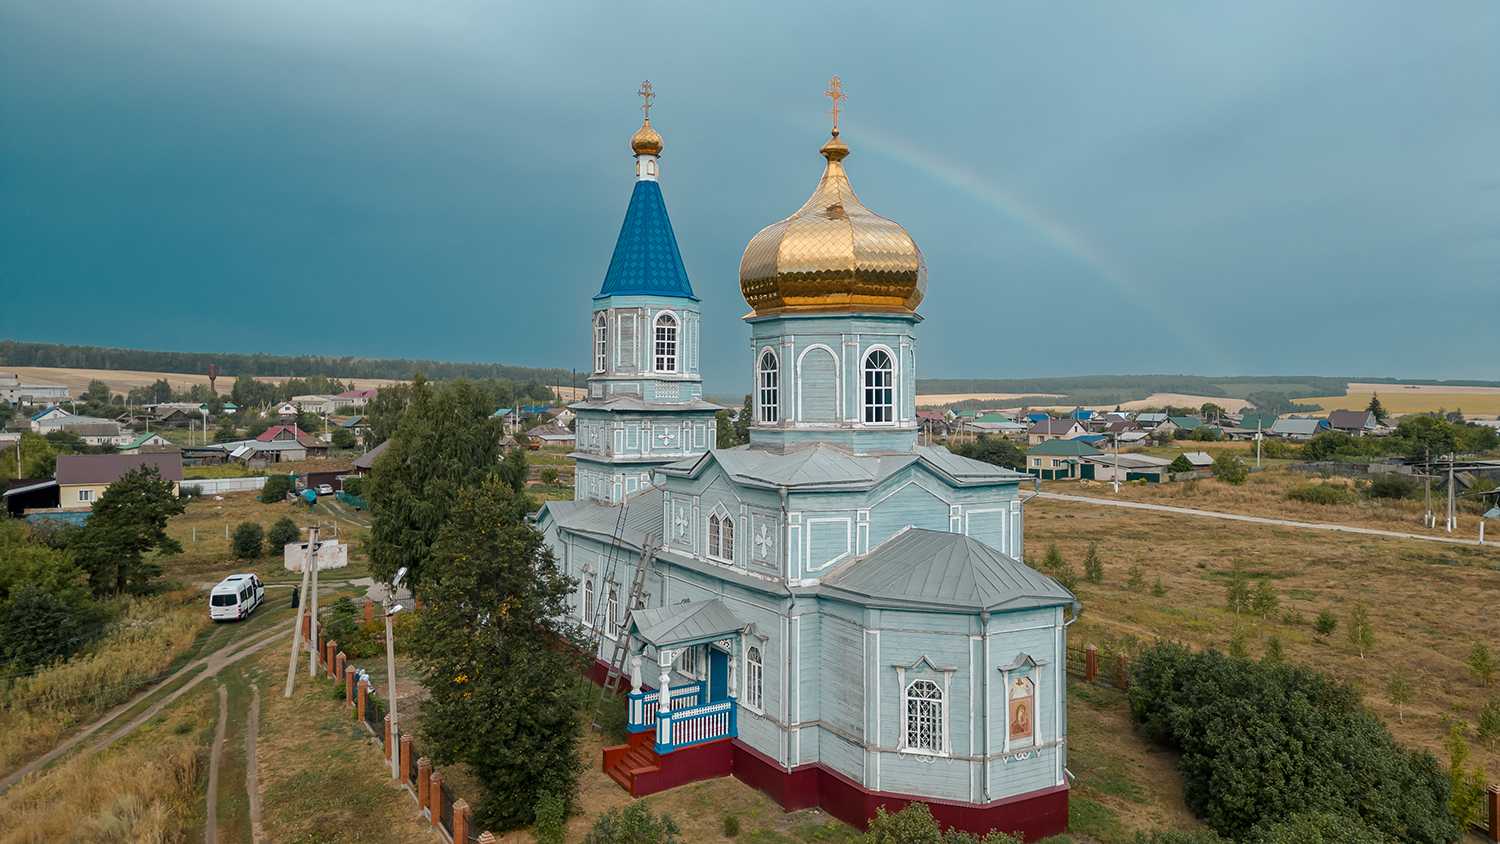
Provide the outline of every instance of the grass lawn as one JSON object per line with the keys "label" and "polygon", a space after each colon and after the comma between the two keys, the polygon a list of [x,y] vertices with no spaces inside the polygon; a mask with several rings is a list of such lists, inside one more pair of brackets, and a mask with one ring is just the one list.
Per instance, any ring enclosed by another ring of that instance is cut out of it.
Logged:
{"label": "grass lawn", "polygon": [[166,578],[189,583],[214,581],[232,571],[255,571],[267,582],[297,580],[299,576],[285,570],[280,549],[267,549],[263,558],[256,561],[237,561],[233,555],[229,536],[242,521],[258,522],[266,531],[282,516],[288,516],[302,528],[322,526],[325,535],[336,526],[339,539],[350,545],[350,566],[333,574],[338,580],[367,574],[363,543],[368,529],[355,521],[365,517],[322,498],[312,510],[299,503],[278,502],[267,504],[259,501],[255,491],[192,499],[184,513],[169,522],[167,532],[183,546],[183,554],[160,559]]}
{"label": "grass lawn", "polygon": [[[1251,656],[1261,656],[1270,636],[1278,637],[1287,660],[1315,667],[1361,687],[1368,702],[1403,743],[1440,753],[1449,718],[1474,724],[1480,708],[1500,692],[1480,686],[1463,662],[1475,641],[1500,645],[1500,619],[1491,610],[1500,555],[1495,549],[1459,547],[1220,521],[1038,498],[1027,506],[1026,555],[1031,561],[1041,561],[1049,544],[1056,543],[1066,560],[1079,572],[1088,543],[1097,542],[1105,567],[1103,584],[1080,583],[1078,591],[1085,609],[1069,638],[1075,648],[1092,642],[1113,652],[1128,652],[1159,637],[1226,650],[1233,636],[1241,636]],[[1254,618],[1225,610],[1227,577],[1237,564],[1254,580],[1269,581],[1281,604],[1272,618]],[[1350,612],[1358,602],[1367,606],[1377,643],[1363,658],[1345,636]],[[1399,671],[1421,692],[1402,718],[1384,696],[1387,679]],[[1312,620],[1325,608],[1339,619],[1339,627],[1326,640],[1315,635]],[[1493,778],[1500,777],[1500,754],[1476,745],[1475,756]],[[1143,589],[1132,591],[1128,582],[1130,568],[1139,565]],[[1162,594],[1151,594],[1159,580]]]}

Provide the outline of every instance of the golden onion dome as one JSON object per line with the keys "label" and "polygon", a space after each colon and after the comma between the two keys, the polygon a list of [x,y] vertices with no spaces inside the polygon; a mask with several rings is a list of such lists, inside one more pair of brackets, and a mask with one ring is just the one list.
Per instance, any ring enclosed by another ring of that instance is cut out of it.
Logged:
{"label": "golden onion dome", "polygon": [[650,155],[659,156],[663,148],[663,141],[661,136],[652,126],[648,117],[643,120],[643,124],[631,138],[631,147],[635,155]]}
{"label": "golden onion dome", "polygon": [[913,313],[925,295],[926,267],[921,251],[904,227],[865,208],[854,193],[842,163],[850,151],[835,131],[820,151],[828,162],[813,195],[792,215],[761,230],[751,239],[742,256],[739,278],[742,294],[756,316],[804,312],[882,312]]}

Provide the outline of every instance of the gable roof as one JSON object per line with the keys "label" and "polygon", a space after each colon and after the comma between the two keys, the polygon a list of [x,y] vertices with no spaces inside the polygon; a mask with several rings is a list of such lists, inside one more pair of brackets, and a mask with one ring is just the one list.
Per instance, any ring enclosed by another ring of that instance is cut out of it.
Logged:
{"label": "gable roof", "polygon": [[1261,412],[1247,412],[1242,414],[1238,427],[1249,430],[1270,430],[1278,419],[1278,414]]}
{"label": "gable roof", "polygon": [[1365,410],[1334,410],[1329,413],[1327,420],[1331,427],[1345,430],[1370,428],[1378,425],[1372,412]]}
{"label": "gable roof", "polygon": [[648,609],[638,609],[631,612],[632,626],[641,638],[658,648],[667,648],[720,639],[738,632],[746,626],[719,598]]}
{"label": "gable roof", "polygon": [[149,441],[154,438],[162,439],[165,443],[165,438],[162,438],[159,433],[153,432],[142,432],[136,436],[129,442],[118,447],[122,450],[140,448]]}
{"label": "gable roof", "polygon": [[1169,416],[1168,419],[1177,427],[1182,429],[1191,431],[1200,427],[1205,423],[1201,419],[1191,416]]}
{"label": "gable roof", "polygon": [[1167,421],[1169,417],[1166,413],[1152,412],[1143,412],[1137,414],[1135,418],[1137,422],[1155,422],[1159,423]]}
{"label": "gable roof", "polygon": [[1065,434],[1080,426],[1076,419],[1070,418],[1060,419],[1045,419],[1037,422],[1029,429],[1028,433],[1033,434],[1056,435]]}
{"label": "gable roof", "polygon": [[290,433],[301,446],[308,447],[319,447],[323,445],[312,438],[307,433],[293,426],[285,425],[275,425],[268,428],[255,438],[258,442],[265,443],[275,441],[282,433]]}
{"label": "gable roof", "polygon": [[356,458],[353,462],[354,469],[363,469],[367,470],[373,467],[375,460],[386,451],[392,441],[393,440],[387,439],[372,449]]}
{"label": "gable roof", "polygon": [[913,528],[896,535],[871,552],[840,566],[822,580],[820,591],[857,598],[862,603],[954,609],[962,611],[1011,610],[1075,604],[1077,599],[1054,579],[964,534]]}
{"label": "gable roof", "polygon": [[1184,452],[1181,456],[1185,458],[1189,463],[1195,466],[1210,466],[1214,463],[1214,458],[1206,452],[1202,451]]}
{"label": "gable roof", "polygon": [[636,182],[605,278],[596,299],[617,295],[650,295],[679,297],[696,301],[679,250],[658,181],[641,180]]}
{"label": "gable roof", "polygon": [[1309,418],[1280,418],[1272,425],[1270,432],[1278,434],[1303,435],[1312,435],[1323,429],[1328,427],[1328,423],[1325,419]]}
{"label": "gable roof", "polygon": [[1057,456],[1087,456],[1102,453],[1099,449],[1078,437],[1077,439],[1059,439],[1049,440],[1031,447],[1027,449],[1026,455]]}
{"label": "gable roof", "polygon": [[54,411],[64,416],[71,415],[60,406],[52,405],[36,412],[30,417],[30,421],[37,421],[54,412]]}
{"label": "gable roof", "polygon": [[142,466],[155,466],[164,480],[175,482],[183,479],[181,456],[180,452],[156,452],[136,455],[108,454],[92,454],[58,455],[55,474],[58,483],[63,485],[82,484],[110,484],[127,472]]}

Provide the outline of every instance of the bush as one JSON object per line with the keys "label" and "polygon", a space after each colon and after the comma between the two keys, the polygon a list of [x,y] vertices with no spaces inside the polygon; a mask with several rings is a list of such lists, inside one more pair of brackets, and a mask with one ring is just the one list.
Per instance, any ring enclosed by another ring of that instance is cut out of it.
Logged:
{"label": "bush", "polygon": [[721,830],[724,837],[729,838],[734,838],[738,836],[740,832],[741,825],[738,817],[733,815],[724,815],[721,821]]}
{"label": "bush", "polygon": [[1396,844],[1396,840],[1371,827],[1357,815],[1322,812],[1298,813],[1284,819],[1267,822],[1257,826],[1248,840],[1248,844]]}
{"label": "bush", "polygon": [[1137,833],[1136,844],[1229,844],[1226,840],[1210,830],[1201,831],[1162,831],[1154,832],[1149,835]]}
{"label": "bush", "polygon": [[1345,505],[1358,503],[1358,495],[1349,487],[1339,484],[1308,482],[1292,488],[1285,495],[1289,500],[1318,505]]}
{"label": "bush", "polygon": [[1021,844],[1021,839],[993,830],[981,837],[971,833],[955,830],[943,832],[926,804],[916,802],[895,813],[888,813],[883,806],[877,808],[877,814],[870,820],[868,832],[854,840],[861,844]]}
{"label": "bush", "polygon": [[669,815],[654,816],[644,803],[636,802],[621,808],[613,809],[598,818],[584,840],[584,844],[681,844],[680,830]]}
{"label": "bush", "polygon": [[1284,440],[1267,437],[1261,441],[1261,453],[1263,457],[1274,459],[1296,459],[1302,456],[1301,449],[1296,445]]}
{"label": "bush", "polygon": [[[347,596],[340,598],[322,612],[321,624],[328,638],[337,641],[340,649],[350,658],[365,658],[376,655],[382,648],[378,636],[383,633],[383,628],[378,625],[363,625],[362,609]],[[398,622],[410,614],[397,615]]]}
{"label": "bush", "polygon": [[1370,498],[1385,499],[1402,499],[1412,497],[1416,492],[1419,485],[1415,479],[1408,476],[1394,473],[1386,473],[1374,476],[1366,490]]}
{"label": "bush", "polygon": [[1316,618],[1314,625],[1316,634],[1320,637],[1325,637],[1333,633],[1337,626],[1338,622],[1336,617],[1331,610],[1324,608]]}
{"label": "bush", "polygon": [[[1378,835],[1423,844],[1454,842],[1461,832],[1447,806],[1451,787],[1432,755],[1400,747],[1378,718],[1362,706],[1357,691],[1312,670],[1292,665],[1233,659],[1213,650],[1194,654],[1181,645],[1159,644],[1145,650],[1134,659],[1128,695],[1132,716],[1148,736],[1178,751],[1188,806],[1219,834],[1239,839],[1305,812],[1355,816]],[[1267,839],[1272,842],[1299,840],[1294,837]]]}
{"label": "bush", "polygon": [[267,533],[266,540],[270,551],[273,555],[280,552],[286,545],[299,542],[301,538],[301,531],[293,520],[289,517],[283,516],[275,522]]}
{"label": "bush", "polygon": [[56,661],[65,660],[94,640],[103,632],[106,614],[102,607],[91,600],[82,588],[47,589],[36,583],[28,583],[11,593],[8,599],[0,603],[0,664],[7,667],[7,673],[22,672]]}
{"label": "bush", "polygon": [[1173,474],[1190,472],[1194,470],[1193,464],[1187,458],[1184,454],[1180,454],[1169,464],[1168,471]]}
{"label": "bush", "polygon": [[357,475],[352,475],[343,478],[341,483],[343,492],[356,497],[362,497],[365,484],[365,478]]}
{"label": "bush", "polygon": [[340,427],[333,430],[331,434],[331,445],[336,448],[341,449],[352,449],[356,447],[357,441],[355,434],[347,428]]}
{"label": "bush", "polygon": [[556,483],[558,479],[558,470],[554,467],[549,466],[541,469],[539,473],[539,479],[543,485],[552,485]]}
{"label": "bush", "polygon": [[237,559],[246,560],[258,559],[262,556],[264,535],[262,527],[257,523],[247,521],[239,524],[233,534],[232,545],[233,551]]}
{"label": "bush", "polygon": [[534,810],[535,818],[532,830],[533,836],[537,844],[564,844],[567,808],[563,799],[550,791],[538,797]]}
{"label": "bush", "polygon": [[1084,561],[1084,567],[1085,577],[1090,583],[1099,584],[1103,582],[1104,572],[1104,567],[1098,553],[1097,543],[1090,542]]}
{"label": "bush", "polygon": [[1241,485],[1247,480],[1249,469],[1238,455],[1223,450],[1215,458],[1213,462],[1213,475],[1217,480],[1232,485]]}
{"label": "bush", "polygon": [[284,500],[287,494],[294,490],[294,482],[290,475],[276,474],[268,477],[258,497],[259,501],[263,503],[274,503]]}

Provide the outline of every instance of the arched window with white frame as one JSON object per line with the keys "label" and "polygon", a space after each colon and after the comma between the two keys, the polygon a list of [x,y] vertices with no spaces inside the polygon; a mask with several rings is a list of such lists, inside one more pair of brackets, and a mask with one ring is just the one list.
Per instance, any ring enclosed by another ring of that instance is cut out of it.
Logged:
{"label": "arched window with white frame", "polygon": [[863,367],[863,418],[866,423],[890,423],[894,421],[894,365],[891,357],[884,349],[873,349],[865,356]]}
{"label": "arched window with white frame", "polygon": [[707,528],[707,553],[709,557],[725,563],[733,562],[734,546],[734,528],[733,519],[727,514],[714,513],[709,516]]}
{"label": "arched window with white frame", "polygon": [[779,418],[779,362],[775,353],[770,348],[762,352],[759,362],[758,375],[759,421],[763,423],[776,423]]}
{"label": "arched window with white frame", "polygon": [[909,750],[943,753],[945,749],[944,734],[943,689],[931,680],[919,679],[911,682],[905,691],[905,747]]}
{"label": "arched window with white frame", "polygon": [[608,329],[605,315],[601,312],[596,317],[594,324],[594,350],[595,372],[604,372],[607,368],[607,347]]}
{"label": "arched window with white frame", "polygon": [[676,372],[678,368],[678,321],[671,313],[663,313],[655,320],[654,369],[658,372]]}
{"label": "arched window with white frame", "polygon": [[606,608],[608,617],[604,628],[607,634],[612,637],[618,635],[620,626],[619,609],[620,604],[618,586],[613,583],[608,587]]}
{"label": "arched window with white frame", "polygon": [[761,650],[758,646],[750,646],[745,653],[745,686],[743,701],[747,707],[757,712],[763,712],[763,660]]}
{"label": "arched window with white frame", "polygon": [[591,573],[585,571],[582,588],[581,611],[582,618],[585,625],[592,626],[594,622],[595,592],[593,578]]}

